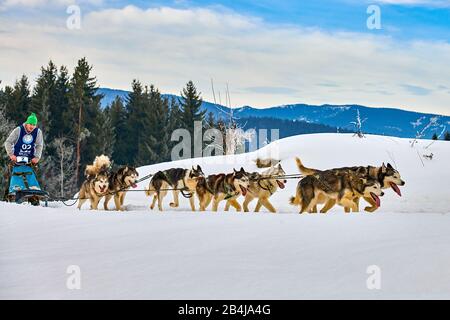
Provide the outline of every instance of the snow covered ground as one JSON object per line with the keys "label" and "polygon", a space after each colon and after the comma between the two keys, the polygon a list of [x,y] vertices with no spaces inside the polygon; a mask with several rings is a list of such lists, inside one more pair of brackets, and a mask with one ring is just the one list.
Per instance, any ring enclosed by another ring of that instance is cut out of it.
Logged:
{"label": "snow covered ground", "polygon": [[[191,213],[186,199],[181,199],[181,208],[169,210],[170,193],[164,205],[167,210],[162,214],[148,210],[150,200],[141,193],[129,193],[126,200],[127,213],[92,212],[85,208],[82,212],[56,204],[49,208],[33,208],[26,205],[0,204],[0,298],[80,299],[85,298],[116,299],[261,299],[358,298],[369,299],[392,298],[450,298],[450,210],[449,189],[450,173],[447,168],[450,158],[450,143],[436,142],[425,150],[430,141],[420,141],[416,148],[411,148],[408,139],[375,136],[359,139],[350,135],[320,134],[286,138],[261,149],[258,154],[277,150],[287,173],[298,173],[293,157],[300,156],[306,166],[324,168],[352,165],[380,165],[384,161],[396,165],[406,183],[401,199],[390,189],[382,199],[382,207],[375,213],[344,214],[339,206],[327,215],[297,215],[298,209],[288,204],[288,198],[294,194],[297,181],[289,180],[286,189],[275,194],[271,201],[280,213]],[[243,166],[249,171],[257,171],[253,162],[258,153],[180,161],[139,168],[141,176],[165,168],[200,164],[206,174],[228,171]],[[68,266],[80,267],[81,290],[67,289]],[[371,265],[379,270],[381,289],[369,290],[367,285]],[[433,152],[434,160],[424,160],[421,155]],[[146,181],[138,187],[145,187]]]}

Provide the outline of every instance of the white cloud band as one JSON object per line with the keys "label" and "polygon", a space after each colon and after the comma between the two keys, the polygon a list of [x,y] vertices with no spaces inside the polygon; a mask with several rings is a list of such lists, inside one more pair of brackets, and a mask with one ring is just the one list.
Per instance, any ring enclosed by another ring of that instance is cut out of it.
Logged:
{"label": "white cloud band", "polygon": [[[192,79],[197,83],[207,99],[211,100],[210,77],[214,78],[219,90],[227,80],[231,86],[232,101],[237,105],[267,106],[285,103],[355,103],[373,106],[385,106],[404,107],[422,111],[448,113],[450,94],[448,89],[450,85],[450,45],[445,42],[417,41],[399,42],[387,37],[376,36],[369,32],[361,33],[325,32],[321,30],[269,24],[257,18],[242,15],[222,9],[202,8],[180,9],[162,7],[145,10],[132,6],[119,9],[110,9],[94,11],[83,17],[81,30],[72,31],[65,28],[65,22],[56,20],[49,24],[27,22],[11,24],[4,34],[0,32],[0,68],[6,76],[5,80],[11,81],[22,73],[38,72],[40,65],[45,64],[51,57],[57,63],[72,66],[79,57],[86,56],[95,67],[94,71],[102,86],[128,89],[132,78],[138,78],[147,83],[155,83],[164,92],[178,93],[187,80]],[[270,94],[260,91],[265,87]]]}

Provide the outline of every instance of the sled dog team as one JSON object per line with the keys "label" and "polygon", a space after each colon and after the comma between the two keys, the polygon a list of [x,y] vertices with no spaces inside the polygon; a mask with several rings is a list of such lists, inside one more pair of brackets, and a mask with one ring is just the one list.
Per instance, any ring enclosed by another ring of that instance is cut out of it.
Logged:
{"label": "sled dog team", "polygon": [[[200,211],[205,211],[212,202],[212,211],[217,211],[220,203],[226,200],[225,211],[229,211],[230,205],[238,211],[243,211],[237,198],[244,197],[243,210],[248,213],[250,203],[257,198],[257,203],[254,211],[258,212],[263,207],[275,214],[276,210],[269,200],[272,195],[279,189],[285,189],[286,180],[282,178],[286,175],[281,165],[269,163],[269,168],[261,173],[234,169],[230,174],[222,173],[205,176],[200,166],[189,169],[175,168],[159,171],[153,175],[145,192],[146,196],[153,197],[150,208],[153,210],[157,204],[159,211],[163,211],[163,201],[170,190],[173,195],[173,200],[169,205],[174,208],[179,206],[179,194],[189,198],[191,210],[196,211],[195,194],[198,198]],[[380,197],[384,195],[383,189],[391,188],[401,197],[399,186],[405,185],[398,171],[389,164],[378,167],[368,166],[334,168],[327,170],[319,170],[305,167],[299,158],[296,158],[296,164],[300,172],[304,176],[298,183],[295,196],[290,198],[290,204],[298,206],[300,213],[318,213],[317,205],[324,205],[319,212],[326,213],[337,204],[343,207],[345,212],[359,212],[359,202],[362,197],[370,206],[364,207],[366,211],[373,212],[380,207]],[[110,172],[111,163],[108,157],[102,155],[97,157],[92,165],[87,166],[85,173],[86,179],[82,185],[79,194],[78,210],[86,200],[90,200],[91,209],[97,210],[99,202],[104,197],[104,209],[108,211],[108,203],[114,197],[115,209],[122,212],[126,192],[131,188],[136,188],[139,176],[136,168],[125,166],[114,172]]]}

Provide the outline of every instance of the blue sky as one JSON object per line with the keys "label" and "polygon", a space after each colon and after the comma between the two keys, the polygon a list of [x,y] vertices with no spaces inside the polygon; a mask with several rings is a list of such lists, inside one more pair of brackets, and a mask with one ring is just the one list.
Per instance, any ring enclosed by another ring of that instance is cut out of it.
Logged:
{"label": "blue sky", "polygon": [[[262,108],[276,105],[296,103],[325,104],[359,104],[376,107],[395,107],[426,112],[450,114],[450,0],[287,0],[283,1],[265,0],[233,1],[179,0],[164,1],[122,0],[0,0],[0,67],[2,84],[11,84],[22,74],[28,74],[32,80],[49,59],[72,68],[80,57],[86,56],[94,66],[94,71],[101,86],[128,90],[132,79],[136,78],[147,84],[154,84],[164,92],[178,94],[188,80],[193,80],[203,93],[205,99],[212,100],[210,82],[213,78],[219,92],[229,84],[234,106],[250,105]],[[381,11],[381,30],[370,30],[365,26],[369,15],[365,12],[370,4],[377,4]],[[81,29],[69,30],[66,24],[68,18],[67,7],[75,2],[81,10]]]}
{"label": "blue sky", "polygon": [[367,16],[366,11],[368,4],[378,4],[382,10],[382,22],[383,28],[377,32],[381,34],[393,36],[400,39],[428,39],[450,41],[450,1],[445,7],[445,1],[419,1],[415,4],[406,5],[402,4],[394,4],[375,1],[351,0],[251,0],[244,1],[228,0],[213,1],[201,0],[171,1],[146,1],[142,0],[126,1],[119,0],[115,1],[105,2],[106,6],[120,7],[127,4],[132,4],[143,8],[161,6],[189,7],[196,6],[222,6],[242,13],[260,17],[273,24],[292,24],[307,27],[316,27],[326,30],[337,30],[357,32],[368,32],[366,25]]}

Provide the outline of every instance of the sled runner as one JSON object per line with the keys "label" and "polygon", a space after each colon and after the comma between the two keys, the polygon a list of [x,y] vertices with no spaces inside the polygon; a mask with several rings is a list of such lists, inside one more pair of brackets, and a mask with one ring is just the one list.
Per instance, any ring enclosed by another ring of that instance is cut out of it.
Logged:
{"label": "sled runner", "polygon": [[18,157],[16,162],[12,167],[8,193],[6,197],[7,201],[20,204],[27,201],[33,205],[39,205],[40,201],[45,201],[46,205],[49,197],[48,193],[42,190],[37,179],[34,171],[29,162],[27,157]]}

